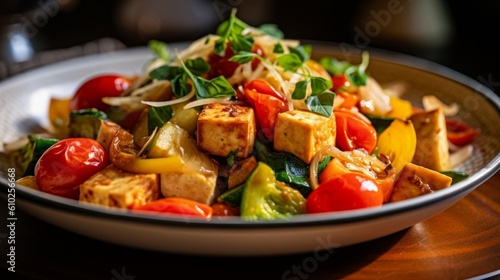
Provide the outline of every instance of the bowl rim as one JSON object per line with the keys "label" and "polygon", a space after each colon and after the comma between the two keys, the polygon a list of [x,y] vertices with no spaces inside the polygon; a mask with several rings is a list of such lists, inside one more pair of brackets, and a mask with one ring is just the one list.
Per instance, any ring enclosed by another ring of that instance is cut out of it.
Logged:
{"label": "bowl rim", "polygon": [[[246,221],[238,217],[227,217],[223,219],[213,218],[209,221],[195,218],[173,217],[166,215],[152,215],[114,209],[108,209],[101,206],[83,204],[79,202],[30,189],[19,185],[15,184],[17,198],[31,202],[46,207],[95,218],[110,219],[146,224],[181,227],[231,229],[259,229],[308,227],[354,223],[399,214],[465,195],[473,190],[500,170],[500,152],[486,164],[486,165],[463,181],[456,184],[451,188],[447,188],[434,193],[404,201],[387,204],[380,208],[352,210],[342,212],[300,215],[295,216],[288,220],[258,221]],[[370,54],[370,59],[378,60],[424,71],[437,75],[472,89],[492,104],[500,113],[500,98],[489,88],[467,76],[445,66],[417,57],[397,52],[370,47],[364,47]],[[39,67],[9,78],[0,82],[0,89],[22,81],[24,77],[37,72],[41,73],[48,69],[55,69],[63,65],[82,62],[88,59],[92,61],[99,58],[114,57],[113,59],[120,59],[130,54],[140,57],[146,55],[147,47],[141,46],[118,50],[110,53],[102,53],[69,59],[52,64]],[[301,40],[302,43],[312,44],[313,49],[324,48],[332,52],[340,50],[339,46],[344,43],[305,40]],[[7,193],[9,186],[8,178],[0,177],[0,191]],[[170,48],[182,48],[191,42],[179,42],[169,44]]]}

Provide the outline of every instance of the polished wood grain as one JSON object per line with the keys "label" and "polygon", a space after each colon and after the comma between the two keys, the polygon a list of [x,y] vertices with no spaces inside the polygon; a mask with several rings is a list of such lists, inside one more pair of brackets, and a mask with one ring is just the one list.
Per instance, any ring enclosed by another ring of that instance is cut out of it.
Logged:
{"label": "polished wood grain", "polygon": [[[114,245],[83,237],[57,228],[19,212],[16,228],[16,273],[6,273],[6,264],[7,244],[4,238],[0,240],[0,264],[5,275],[0,275],[0,279],[15,279],[15,275],[22,279],[125,279],[129,280],[152,279],[312,279],[465,279],[493,273],[500,276],[500,175],[498,173],[463,199],[443,212],[410,228],[383,238],[360,244],[328,251],[277,257],[243,258],[219,258],[178,255],[147,251]],[[4,210],[0,219],[5,221]]]}

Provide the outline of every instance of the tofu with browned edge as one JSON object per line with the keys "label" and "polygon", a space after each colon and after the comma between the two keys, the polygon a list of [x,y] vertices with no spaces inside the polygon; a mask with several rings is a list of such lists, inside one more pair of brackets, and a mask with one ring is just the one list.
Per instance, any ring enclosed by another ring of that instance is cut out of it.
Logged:
{"label": "tofu with browned edge", "polygon": [[91,177],[80,185],[80,201],[105,206],[120,208],[131,208],[132,206],[143,205],[157,199],[159,195],[159,179],[157,174],[137,174],[124,171],[112,165],[110,165],[105,168]]}
{"label": "tofu with browned edge", "polygon": [[407,163],[394,183],[393,191],[389,201],[392,202],[404,200],[412,198],[446,188],[450,186],[452,181],[452,178],[441,173],[427,168],[410,163]]}
{"label": "tofu with browned edge", "polygon": [[204,107],[198,118],[197,127],[197,143],[199,149],[210,154],[225,157],[234,151],[238,151],[235,157],[243,158],[249,156],[253,149],[256,132],[256,126],[254,112],[251,107],[229,104],[213,103]]}
{"label": "tofu with browned edge", "polygon": [[417,139],[417,144],[412,163],[419,165],[438,171],[449,170],[451,166],[449,156],[447,134],[446,123],[444,114],[441,109],[436,109],[429,111],[421,112],[413,114],[410,118],[414,127]]}
{"label": "tofu with browned edge", "polygon": [[306,163],[309,164],[316,153],[322,148],[327,145],[335,145],[336,125],[335,116],[328,117],[307,111],[293,110],[278,114],[274,130],[274,150],[288,152],[294,154]]}

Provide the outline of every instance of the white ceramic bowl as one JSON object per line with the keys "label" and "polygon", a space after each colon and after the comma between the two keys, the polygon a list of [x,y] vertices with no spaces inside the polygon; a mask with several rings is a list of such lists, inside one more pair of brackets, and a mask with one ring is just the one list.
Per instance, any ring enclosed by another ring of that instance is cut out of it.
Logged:
{"label": "white ceramic bowl", "polygon": [[[403,80],[409,88],[404,97],[419,105],[422,95],[433,94],[448,104],[454,102],[460,105],[459,117],[468,123],[482,130],[474,145],[475,152],[472,158],[460,166],[459,170],[469,173],[471,177],[446,189],[413,199],[385,205],[376,209],[366,209],[336,213],[298,216],[289,221],[255,222],[242,221],[238,218],[213,219],[209,221],[184,218],[173,218],[131,213],[88,205],[22,187],[16,186],[16,206],[37,218],[62,228],[93,238],[132,247],[167,252],[207,255],[234,255],[245,256],[274,255],[316,251],[354,244],[382,237],[412,226],[446,209],[465,196],[498,171],[500,167],[500,129],[500,99],[489,89],[477,82],[452,70],[428,61],[400,54],[368,48],[371,60],[368,72],[382,84]],[[147,48],[136,48],[115,52],[82,57],[54,64],[24,73],[0,83],[0,142],[11,141],[22,135],[39,130],[47,125],[47,109],[50,96],[70,96],[81,82],[91,75],[112,72],[127,74],[138,73],[151,54]],[[359,63],[359,53],[333,44],[313,42],[314,57],[329,55]],[[0,193],[6,198],[8,187],[7,174],[3,173],[0,179]],[[186,44],[178,44],[171,46],[181,48]]]}

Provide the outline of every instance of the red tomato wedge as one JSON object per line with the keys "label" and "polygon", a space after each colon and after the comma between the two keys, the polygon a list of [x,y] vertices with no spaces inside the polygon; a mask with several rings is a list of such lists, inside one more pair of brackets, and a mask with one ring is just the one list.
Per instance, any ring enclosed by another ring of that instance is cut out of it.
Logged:
{"label": "red tomato wedge", "polygon": [[255,110],[258,122],[260,124],[260,128],[263,132],[266,138],[272,141],[274,138],[274,128],[277,116],[282,112],[288,111],[288,107],[286,102],[286,98],[279,92],[272,87],[266,80],[256,79],[246,84],[244,88],[245,97]]}
{"label": "red tomato wedge", "polygon": [[141,206],[135,206],[131,208],[134,210],[163,213],[176,214],[192,216],[196,217],[200,217],[208,219],[211,218],[213,211],[209,205],[189,199],[178,197],[170,197],[166,198],[162,198],[151,202]]}
{"label": "red tomato wedge", "polygon": [[447,135],[448,140],[455,145],[460,146],[464,146],[472,143],[479,134],[479,130],[470,126],[467,124],[461,121],[453,119],[446,119]]}
{"label": "red tomato wedge", "polygon": [[375,128],[370,124],[354,113],[346,110],[336,110],[334,113],[336,120],[337,129],[336,140],[337,146],[344,151],[351,151],[357,149],[364,149],[369,154],[371,154],[375,148],[377,143],[377,134]]}
{"label": "red tomato wedge", "polygon": [[320,184],[318,188],[311,192],[307,199],[306,204],[307,213],[318,213],[349,210],[371,207],[380,207],[383,202],[383,196],[382,192],[375,182],[366,176],[354,173],[347,173],[333,179]]}
{"label": "red tomato wedge", "polygon": [[78,88],[70,102],[70,109],[75,110],[95,108],[102,111],[106,111],[110,106],[101,101],[103,97],[114,97],[119,96],[131,85],[132,81],[128,78],[122,75],[116,74],[104,74],[102,75],[95,76],[87,80]]}
{"label": "red tomato wedge", "polygon": [[101,145],[95,140],[88,138],[67,138],[56,143],[44,152],[35,166],[35,179],[41,191],[68,198],[75,199],[79,199],[79,185],[81,184],[93,175],[107,166],[109,162],[107,153]]}

